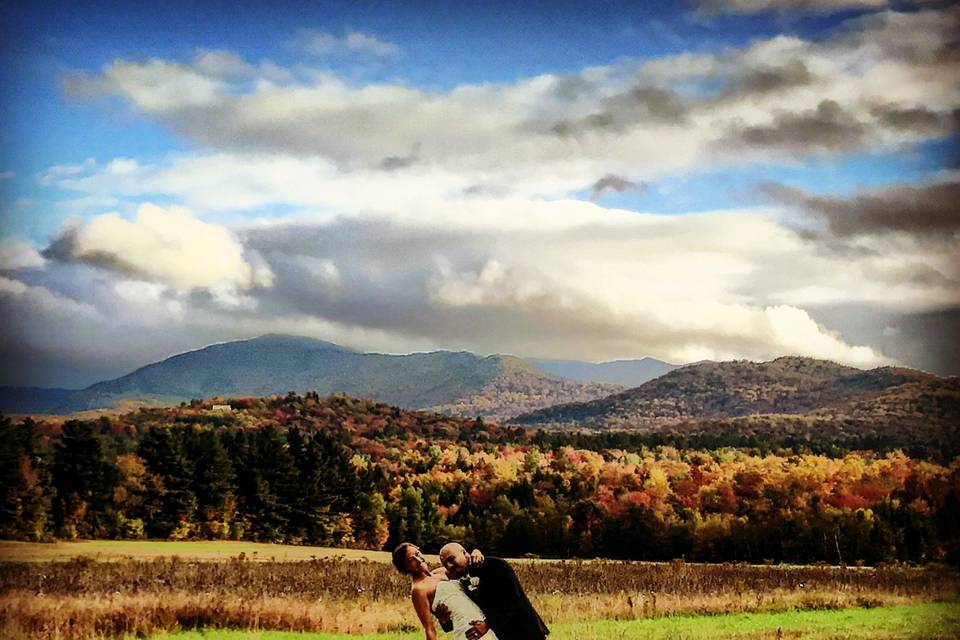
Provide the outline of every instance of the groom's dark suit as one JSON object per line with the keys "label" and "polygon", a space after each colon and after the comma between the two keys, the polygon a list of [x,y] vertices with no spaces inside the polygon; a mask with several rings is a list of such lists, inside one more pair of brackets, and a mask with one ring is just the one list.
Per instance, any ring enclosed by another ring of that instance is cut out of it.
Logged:
{"label": "groom's dark suit", "polygon": [[544,623],[529,601],[512,567],[503,559],[488,556],[480,566],[471,567],[461,581],[467,594],[478,605],[485,615],[487,623],[500,640],[544,640],[549,631]]}

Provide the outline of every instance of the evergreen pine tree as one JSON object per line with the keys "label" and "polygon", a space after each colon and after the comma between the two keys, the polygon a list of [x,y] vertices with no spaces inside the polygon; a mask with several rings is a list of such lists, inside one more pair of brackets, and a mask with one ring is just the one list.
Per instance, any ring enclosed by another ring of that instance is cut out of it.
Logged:
{"label": "evergreen pine tree", "polygon": [[62,432],[55,446],[53,480],[57,493],[54,512],[55,522],[63,537],[105,537],[108,533],[108,522],[112,519],[107,512],[110,507],[113,487],[119,476],[113,462],[108,456],[97,425],[87,421],[70,420],[63,424]]}
{"label": "evergreen pine tree", "polygon": [[196,498],[191,486],[192,467],[186,454],[182,428],[158,426],[146,430],[140,442],[138,452],[146,465],[148,473],[145,501],[146,523],[147,534],[152,537],[169,538],[183,538],[191,535],[196,506]]}
{"label": "evergreen pine tree", "polygon": [[306,438],[299,429],[293,428],[288,433],[288,441],[297,460],[300,490],[294,505],[291,524],[310,543],[336,545],[352,541],[354,532],[347,524],[350,520],[355,509],[358,490],[357,472],[351,462],[352,452],[339,442],[335,435],[325,431],[319,431]]}
{"label": "evergreen pine tree", "polygon": [[30,540],[39,540],[45,538],[50,513],[53,488],[48,468],[50,455],[40,437],[34,422],[28,418],[18,425],[14,425],[6,416],[0,416],[0,537]]}
{"label": "evergreen pine tree", "polygon": [[278,542],[288,537],[292,506],[296,500],[296,495],[301,489],[295,461],[284,434],[274,425],[268,425],[256,431],[247,450],[246,480],[245,513],[247,518],[251,537],[257,540]]}
{"label": "evergreen pine tree", "polygon": [[223,539],[229,536],[236,509],[237,487],[234,467],[217,431],[208,429],[191,432],[190,443],[194,469],[193,488],[196,495],[198,519],[203,535],[218,539]]}

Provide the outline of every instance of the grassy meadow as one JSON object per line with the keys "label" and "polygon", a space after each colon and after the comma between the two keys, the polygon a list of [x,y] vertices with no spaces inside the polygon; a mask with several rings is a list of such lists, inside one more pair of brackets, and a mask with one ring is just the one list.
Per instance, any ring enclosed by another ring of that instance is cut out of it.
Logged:
{"label": "grassy meadow", "polygon": [[[754,638],[789,638],[803,640],[822,640],[842,638],[891,639],[913,639],[956,638],[960,633],[960,607],[955,603],[927,603],[866,609],[862,608],[834,611],[798,611],[719,615],[674,616],[637,620],[608,620],[552,625],[550,640],[609,640],[627,638],[654,640],[708,638],[719,640]],[[155,640],[342,640],[343,636],[337,634],[236,630],[193,630],[155,636]],[[418,630],[411,632],[352,636],[353,640],[418,640],[423,634]]]}
{"label": "grassy meadow", "polygon": [[[315,640],[325,634],[413,639],[421,633],[409,602],[409,581],[392,569],[386,553],[245,543],[157,542],[101,542],[42,545],[3,543],[0,567],[0,636],[7,638],[78,639],[169,634],[171,638],[270,638],[267,632],[310,632]],[[537,608],[555,631],[553,638],[690,637],[763,637],[779,628],[786,637],[815,638],[838,637],[960,637],[957,601],[960,596],[960,574],[942,567],[847,568],[823,566],[756,566],[737,564],[650,563],[593,560],[589,561],[517,561],[516,571]]]}

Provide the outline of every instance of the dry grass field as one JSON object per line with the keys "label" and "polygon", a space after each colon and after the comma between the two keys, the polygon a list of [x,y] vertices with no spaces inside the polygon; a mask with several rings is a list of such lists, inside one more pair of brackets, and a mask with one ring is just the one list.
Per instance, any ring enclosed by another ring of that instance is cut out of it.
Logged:
{"label": "dry grass field", "polygon": [[[42,559],[34,546],[13,547],[34,561],[16,562],[5,547],[0,573],[0,634],[4,638],[80,639],[152,634],[199,628],[305,631],[354,634],[409,632],[418,627],[409,602],[409,582],[384,561],[388,554],[350,553],[344,550],[315,550],[264,545],[209,543],[141,543],[135,554],[123,543],[90,543],[89,549],[100,549],[97,561],[89,557],[63,561],[52,544]],[[517,572],[535,605],[549,623],[562,626],[601,621],[629,621],[684,614],[729,614],[869,608],[955,600],[960,594],[960,574],[947,568],[912,568],[900,566],[876,568],[669,564],[596,561],[516,562]],[[224,561],[214,554],[241,548],[240,552]]]}

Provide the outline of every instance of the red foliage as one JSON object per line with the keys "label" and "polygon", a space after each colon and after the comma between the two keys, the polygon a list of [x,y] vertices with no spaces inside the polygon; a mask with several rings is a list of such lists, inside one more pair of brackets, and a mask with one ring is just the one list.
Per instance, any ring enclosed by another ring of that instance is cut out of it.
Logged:
{"label": "red foliage", "polygon": [[871,504],[874,504],[882,501],[890,495],[891,489],[875,483],[867,482],[861,482],[853,488],[853,492]]}
{"label": "red foliage", "polygon": [[845,493],[839,494],[832,494],[825,497],[824,502],[833,507],[852,511],[859,509],[867,508],[874,503],[860,495]]}
{"label": "red foliage", "polygon": [[479,506],[483,507],[488,506],[491,501],[492,501],[493,493],[489,488],[484,488],[477,486],[472,486],[469,490],[469,495],[472,501]]}

